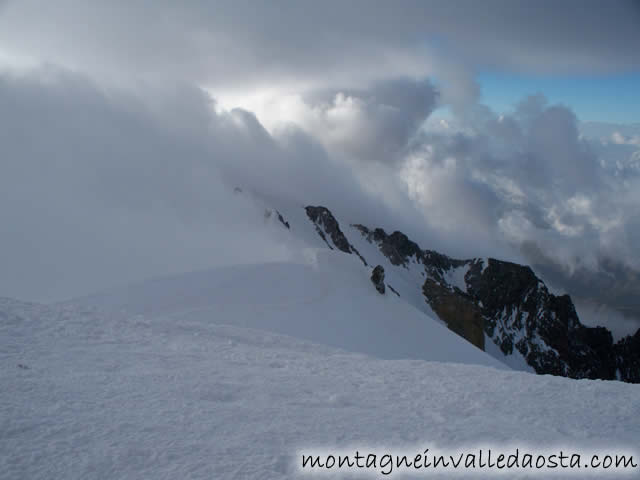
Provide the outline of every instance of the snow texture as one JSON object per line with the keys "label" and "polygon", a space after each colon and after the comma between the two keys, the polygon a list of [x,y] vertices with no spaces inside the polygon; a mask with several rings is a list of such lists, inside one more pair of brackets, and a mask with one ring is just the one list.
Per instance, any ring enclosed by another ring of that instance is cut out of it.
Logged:
{"label": "snow texture", "polygon": [[459,289],[462,293],[467,293],[467,288],[466,284],[465,277],[469,270],[471,266],[470,264],[465,264],[464,266],[452,268],[445,272],[444,278],[446,282],[450,285]]}
{"label": "snow texture", "polygon": [[97,306],[112,311],[148,317],[168,316],[176,323],[198,321],[261,329],[343,349],[387,359],[417,359],[479,364],[502,368],[507,367],[395,295],[379,295],[369,280],[370,269],[364,266],[356,256],[326,249],[318,249],[309,264],[279,263],[227,267],[158,279],[75,301],[88,306]]}
{"label": "snow texture", "polygon": [[[436,445],[445,446],[496,443],[535,445],[603,445],[610,449],[613,439],[625,448],[636,445],[640,434],[639,386],[616,382],[582,381],[510,371],[490,357],[393,295],[377,295],[366,276],[367,269],[339,253],[331,253],[316,265],[275,264],[234,267],[158,280],[73,303],[49,307],[0,298],[0,479],[299,479],[297,451],[317,446]],[[362,355],[353,351],[374,353],[394,360]],[[278,335],[273,331],[288,331],[297,337]],[[342,346],[343,351],[320,343]],[[87,306],[93,302],[105,310]]]}

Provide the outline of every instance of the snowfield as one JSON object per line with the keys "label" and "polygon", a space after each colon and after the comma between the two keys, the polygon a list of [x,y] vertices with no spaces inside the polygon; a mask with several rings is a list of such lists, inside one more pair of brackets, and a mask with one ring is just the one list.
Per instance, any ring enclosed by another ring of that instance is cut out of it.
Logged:
{"label": "snowfield", "polygon": [[302,449],[403,446],[415,448],[497,444],[548,447],[556,444],[568,449],[582,446],[635,448],[640,437],[640,392],[638,386],[616,382],[579,381],[512,371],[392,294],[378,296],[366,276],[367,270],[345,256],[334,252],[317,264],[276,264],[233,267],[157,280],[54,307],[0,299],[0,478],[13,479],[275,479],[302,478],[299,453]]}
{"label": "snowfield", "polygon": [[276,263],[234,266],[161,278],[81,299],[74,303],[132,315],[142,315],[146,317],[169,316],[175,324],[185,325],[192,321],[201,324],[215,323],[265,330],[343,349],[387,359],[419,359],[488,365],[504,369],[508,367],[452,332],[438,320],[434,320],[391,292],[383,296],[377,293],[369,279],[371,269],[364,266],[355,256],[320,248],[308,250],[309,261],[305,263]]}

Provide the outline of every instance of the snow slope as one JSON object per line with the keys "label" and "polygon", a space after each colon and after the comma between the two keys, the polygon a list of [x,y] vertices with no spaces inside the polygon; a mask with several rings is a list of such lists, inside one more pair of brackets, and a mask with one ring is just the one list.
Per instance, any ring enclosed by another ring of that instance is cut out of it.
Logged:
{"label": "snow slope", "polygon": [[[379,264],[383,266],[385,270],[386,283],[399,292],[403,300],[438,322],[444,324],[437,316],[426,302],[421,290],[422,285],[425,279],[424,267],[415,261],[405,267],[391,264],[388,258],[381,253],[377,245],[367,241],[359,230],[353,226],[362,219],[345,217],[334,209],[330,209],[349,243],[354,246],[366,260],[371,269]],[[299,248],[317,250],[328,250],[336,247],[328,236],[324,242],[317,232],[313,222],[308,217],[303,206],[272,197],[265,197],[260,194],[253,192],[250,197],[257,206],[264,209],[268,216],[268,222],[282,230],[281,225],[277,217],[277,213],[281,214],[284,220],[288,222],[289,228],[281,232],[281,239],[290,243],[293,249]],[[354,261],[361,264],[360,260],[355,257]]]}
{"label": "snow slope", "polygon": [[[302,478],[297,469],[299,449],[408,445],[419,451],[434,444],[455,446],[494,443],[575,447],[581,444],[635,446],[640,435],[639,386],[617,382],[579,381],[480,366],[409,360],[383,360],[341,351],[266,332],[216,324],[210,315],[179,317],[149,313],[137,315],[105,314],[75,305],[49,307],[0,299],[0,479],[266,479]],[[279,312],[308,313],[308,300],[321,305],[325,290],[304,298],[296,307],[268,283],[252,304],[258,317],[272,308],[257,303],[268,299]],[[376,308],[395,301],[390,295],[376,304]],[[268,273],[275,285],[276,273],[288,271],[276,268]],[[233,279],[226,291],[233,300]],[[242,277],[248,270],[237,270],[233,274]]]}
{"label": "snow slope", "polygon": [[157,279],[77,300],[76,303],[153,318],[161,316],[183,326],[192,322],[221,324],[261,329],[343,349],[387,359],[418,359],[478,364],[502,368],[506,366],[449,330],[438,321],[434,320],[390,292],[383,296],[377,293],[369,279],[370,269],[364,266],[356,256],[326,249],[308,249],[309,264],[281,263],[235,266]]}
{"label": "snow slope", "polygon": [[[234,266],[152,280],[51,307],[0,298],[0,479],[301,479],[299,450],[404,447],[411,453],[435,446],[456,448],[502,444],[536,448],[558,445],[566,450],[589,446],[626,449],[635,447],[640,436],[639,386],[617,382],[579,381],[514,371],[433,320],[420,292],[420,268],[388,267],[387,282],[402,294],[378,295],[369,279],[370,271],[357,257],[327,248],[301,209],[283,213],[306,261]],[[346,223],[349,237],[369,262],[383,263],[384,256]],[[273,213],[266,221],[279,221]]]}

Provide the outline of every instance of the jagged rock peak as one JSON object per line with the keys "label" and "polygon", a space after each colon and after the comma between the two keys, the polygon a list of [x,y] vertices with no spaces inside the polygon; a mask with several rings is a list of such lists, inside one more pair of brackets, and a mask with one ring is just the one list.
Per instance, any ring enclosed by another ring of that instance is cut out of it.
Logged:
{"label": "jagged rock peak", "polygon": [[580,322],[573,303],[569,295],[556,296],[550,292],[542,280],[538,278],[530,267],[509,262],[490,259],[484,269],[472,266],[466,278],[468,295],[481,309],[486,333],[506,355],[517,349],[537,373],[559,375],[577,378],[619,379],[635,383],[640,380],[637,368],[640,351],[627,348],[623,342],[614,345],[610,331],[602,327],[587,327]]}
{"label": "jagged rock peak", "polygon": [[372,231],[365,226],[360,224],[351,225],[358,230],[370,243],[377,243],[381,251],[389,260],[394,265],[401,265],[406,266],[410,257],[415,256],[417,261],[422,258],[423,253],[419,246],[408,238],[404,233],[398,231],[388,234],[381,228],[377,228]]}
{"label": "jagged rock peak", "polygon": [[314,224],[317,232],[330,249],[334,249],[327,239],[328,234],[334,246],[339,250],[349,254],[354,253],[358,256],[365,266],[369,266],[367,262],[353,245],[351,245],[340,228],[339,224],[329,209],[323,206],[306,206],[305,210],[308,217]]}
{"label": "jagged rock peak", "polygon": [[406,267],[410,262],[412,258],[418,263],[422,263],[430,274],[440,277],[448,270],[454,267],[458,267],[477,260],[461,260],[453,259],[443,254],[430,250],[422,250],[418,244],[410,239],[402,232],[398,231],[388,234],[381,228],[376,228],[372,230],[361,224],[351,225],[360,232],[369,243],[376,243],[379,249],[389,260],[393,265]]}
{"label": "jagged rock peak", "polygon": [[323,206],[307,206],[305,208],[307,215],[316,226],[316,229],[321,229],[324,231],[318,231],[321,237],[326,240],[325,233],[329,235],[336,248],[346,253],[352,253],[351,246],[340,228],[339,224],[329,209]]}

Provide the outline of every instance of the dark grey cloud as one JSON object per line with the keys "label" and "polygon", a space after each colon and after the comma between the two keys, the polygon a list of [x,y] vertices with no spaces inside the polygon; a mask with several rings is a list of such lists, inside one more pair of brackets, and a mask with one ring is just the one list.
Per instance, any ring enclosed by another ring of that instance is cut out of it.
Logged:
{"label": "dark grey cloud", "polygon": [[609,327],[615,336],[619,338],[636,332],[640,326],[640,304],[638,300],[640,291],[640,272],[619,260],[604,256],[598,258],[597,268],[579,268],[569,271],[558,261],[550,257],[533,242],[529,242],[523,245],[523,250],[532,263],[534,269],[550,284],[561,291],[570,293],[574,301],[581,320],[586,324],[592,326],[600,325]]}
{"label": "dark grey cloud", "polygon": [[576,296],[575,298],[576,310],[583,324],[590,326],[603,326],[609,329],[616,341],[627,336],[635,334],[640,327],[640,318],[636,312],[628,312],[626,315],[623,311],[608,306],[602,303],[598,303],[592,298],[586,301]]}
{"label": "dark grey cloud", "polygon": [[331,2],[291,2],[209,1],[179,2],[142,0],[101,2],[97,1],[63,0],[58,2],[36,1],[10,1],[0,16],[0,44],[15,53],[65,64],[71,68],[90,69],[103,75],[138,75],[175,77],[218,86],[267,84],[299,82],[317,85],[384,77],[391,71],[417,75],[434,72],[435,66],[445,78],[444,65],[451,63],[474,69],[488,67],[517,71],[553,73],[582,71],[609,72],[639,68],[637,46],[640,42],[640,8],[635,1],[513,1],[403,2],[401,7],[392,3],[375,1]]}

